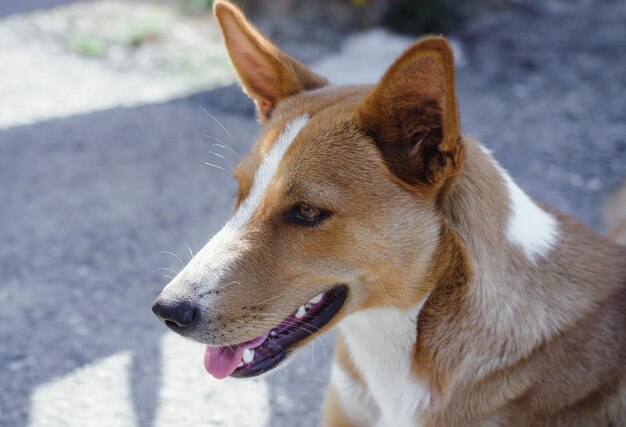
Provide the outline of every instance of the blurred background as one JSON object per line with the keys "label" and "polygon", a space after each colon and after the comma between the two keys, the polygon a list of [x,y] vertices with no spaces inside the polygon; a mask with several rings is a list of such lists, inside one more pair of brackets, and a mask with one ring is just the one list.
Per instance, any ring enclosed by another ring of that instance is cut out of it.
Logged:
{"label": "blurred background", "polygon": [[[253,106],[238,88],[216,24],[210,14],[211,0],[111,1],[23,0],[0,2],[0,427],[15,427],[316,426],[332,353],[332,336],[315,341],[291,366],[262,381],[215,381],[203,371],[203,346],[185,341],[166,330],[151,313],[150,304],[166,283],[229,217],[236,189],[231,170],[258,133]],[[287,51],[336,83],[374,82],[403,50],[423,33],[442,33],[450,38],[456,53],[463,132],[483,141],[530,195],[575,216],[597,231],[626,235],[626,79],[626,3],[622,0],[386,0],[248,0],[239,2],[255,23]],[[219,148],[220,141],[230,144],[235,153]]]}

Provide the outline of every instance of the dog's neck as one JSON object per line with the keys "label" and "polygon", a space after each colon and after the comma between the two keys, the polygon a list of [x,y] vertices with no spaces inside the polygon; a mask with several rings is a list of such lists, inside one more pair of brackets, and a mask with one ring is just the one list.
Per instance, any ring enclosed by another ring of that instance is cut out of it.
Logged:
{"label": "dog's neck", "polygon": [[[451,242],[443,247],[455,247],[455,255],[448,258],[448,267],[439,269],[445,271],[465,272],[462,277],[449,277],[449,273],[438,275],[432,296],[433,301],[425,306],[424,320],[437,323],[440,334],[452,324],[467,334],[466,338],[483,342],[486,347],[463,349],[464,336],[458,338],[458,354],[464,354],[463,360],[455,361],[460,364],[471,363],[470,372],[486,373],[495,368],[492,350],[498,346],[510,345],[497,363],[515,361],[527,354],[568,319],[567,313],[560,313],[545,295],[541,277],[548,271],[554,272],[553,253],[558,246],[561,233],[560,224],[554,215],[544,210],[529,198],[513,181],[484,148],[474,141],[465,140],[466,153],[463,171],[452,184],[442,208],[445,221],[443,237]],[[433,305],[440,307],[446,305],[442,312],[455,313],[455,317],[434,319]]]}
{"label": "dog's neck", "polygon": [[472,140],[465,139],[466,154],[463,170],[452,185],[443,208],[448,224],[462,237],[470,252],[471,257],[483,266],[494,263],[492,261],[529,265],[535,265],[548,256],[558,241],[559,227],[555,217],[540,207],[524,193],[484,147]]}
{"label": "dog's neck", "polygon": [[[582,329],[592,337],[602,332],[602,328],[589,332],[596,324],[592,319],[623,299],[620,287],[626,270],[619,261],[626,253],[624,249],[610,244],[576,221],[540,207],[524,194],[483,147],[468,139],[464,168],[451,185],[442,209],[445,219],[438,248],[432,261],[433,289],[419,316],[417,339],[413,369],[417,377],[427,382],[434,399],[442,407],[451,408],[458,404],[458,412],[442,411],[433,425],[456,425],[462,420],[477,419],[502,403],[494,397],[501,396],[502,383],[491,379],[502,370],[513,371],[531,360],[550,361],[541,355],[546,346],[566,342],[575,342]],[[528,381],[540,381],[529,377],[524,381],[507,382],[507,396],[521,396],[527,391]],[[491,396],[481,401],[480,396]]]}

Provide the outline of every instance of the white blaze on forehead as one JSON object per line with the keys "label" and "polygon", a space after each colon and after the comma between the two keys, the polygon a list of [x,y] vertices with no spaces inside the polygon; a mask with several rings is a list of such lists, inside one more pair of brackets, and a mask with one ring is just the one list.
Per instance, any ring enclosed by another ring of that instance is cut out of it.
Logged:
{"label": "white blaze on forehead", "polygon": [[278,138],[261,163],[255,174],[254,181],[248,196],[243,202],[229,223],[235,229],[239,229],[245,225],[259,205],[283,158],[287,150],[293,142],[300,131],[307,123],[309,119],[308,115],[302,115],[288,124]]}
{"label": "white blaze on forehead", "polygon": [[546,256],[557,241],[558,235],[558,223],[554,216],[542,209],[516,184],[506,171],[502,168],[485,147],[480,146],[489,157],[500,173],[507,189],[510,201],[510,213],[507,225],[506,234],[509,241],[521,249],[529,260],[534,262],[536,258]]}
{"label": "white blaze on forehead", "polygon": [[[198,253],[181,272],[185,276],[185,281],[203,285],[214,286],[223,275],[230,267],[237,254],[237,242],[240,237],[240,232],[252,216],[260,204],[267,189],[274,177],[285,154],[303,127],[307,124],[309,119],[308,115],[302,115],[287,124],[285,128],[261,162],[254,176],[254,181],[248,196],[241,204],[235,214],[224,226]],[[171,284],[178,281],[174,280]]]}

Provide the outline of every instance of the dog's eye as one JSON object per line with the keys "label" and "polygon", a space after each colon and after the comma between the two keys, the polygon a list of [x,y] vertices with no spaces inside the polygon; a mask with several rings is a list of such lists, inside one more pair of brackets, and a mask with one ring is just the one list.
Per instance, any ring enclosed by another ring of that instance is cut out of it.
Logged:
{"label": "dog's eye", "polygon": [[305,204],[303,204],[298,206],[298,214],[305,219],[311,221],[318,219],[321,216],[322,212],[321,210],[312,206]]}
{"label": "dog's eye", "polygon": [[321,209],[308,204],[302,203],[294,206],[287,216],[288,220],[289,220],[300,225],[311,226],[317,224],[330,215],[330,213]]}

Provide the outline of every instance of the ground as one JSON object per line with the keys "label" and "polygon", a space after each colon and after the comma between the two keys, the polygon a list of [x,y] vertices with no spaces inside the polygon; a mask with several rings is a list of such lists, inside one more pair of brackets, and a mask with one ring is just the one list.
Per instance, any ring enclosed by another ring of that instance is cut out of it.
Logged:
{"label": "ground", "polygon": [[[157,268],[179,269],[179,262],[165,250],[189,260],[187,244],[196,252],[229,216],[236,187],[228,172],[206,166],[204,162],[217,162],[209,135],[229,143],[239,154],[246,151],[258,130],[251,103],[232,85],[161,103],[129,108],[119,108],[0,129],[0,270],[3,276],[0,300],[0,427],[124,426],[184,426],[315,426],[319,421],[319,410],[332,350],[330,336],[312,345],[288,368],[261,382],[214,381],[202,371],[202,348],[168,333],[150,312],[151,303],[167,280]],[[458,86],[464,132],[483,141],[526,191],[538,200],[551,204],[602,232],[601,207],[607,196],[618,188],[626,175],[626,58],[623,54],[626,37],[626,3],[616,0],[589,0],[518,3],[509,11],[475,23],[453,35],[459,55]],[[378,32],[350,39],[339,54],[313,61],[315,68],[330,74],[334,81],[344,81],[359,69],[372,69],[357,78],[368,80],[380,73],[405,41]],[[214,116],[233,135],[234,142],[206,112]],[[234,154],[221,167],[237,160]]]}

